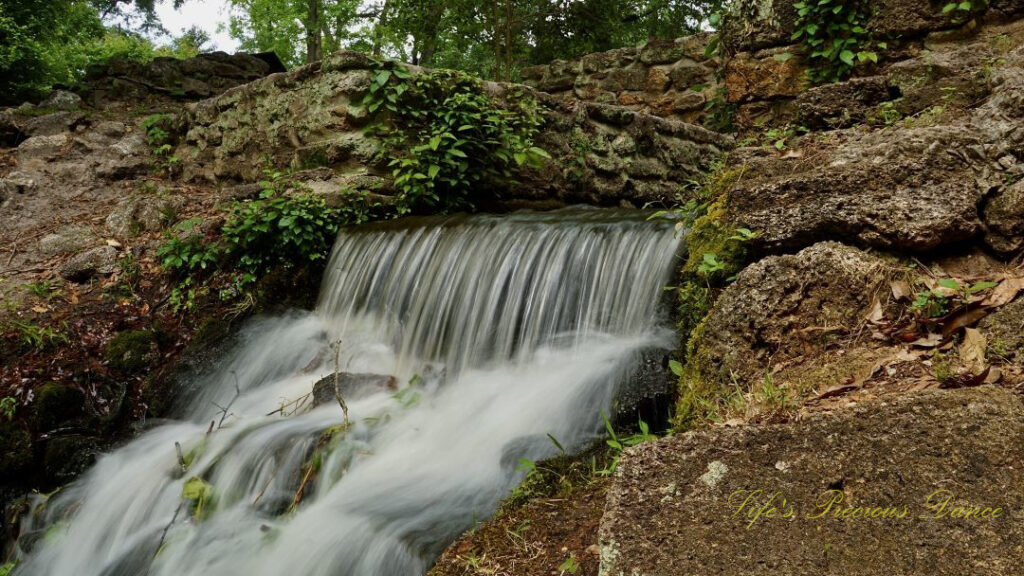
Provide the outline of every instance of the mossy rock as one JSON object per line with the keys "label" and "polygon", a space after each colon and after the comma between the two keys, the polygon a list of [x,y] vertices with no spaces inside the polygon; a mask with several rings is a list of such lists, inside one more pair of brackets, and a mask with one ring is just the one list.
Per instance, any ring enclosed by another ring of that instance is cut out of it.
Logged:
{"label": "mossy rock", "polygon": [[4,421],[0,417],[0,484],[12,483],[23,480],[24,473],[31,468],[33,462],[32,436],[22,423]]}
{"label": "mossy rock", "polygon": [[[719,285],[739,272],[747,262],[747,250],[742,240],[737,238],[737,227],[728,218],[728,197],[723,195],[710,205],[705,215],[697,219],[686,237],[688,257],[682,271],[685,278],[701,278],[713,285]],[[721,269],[710,272],[703,271],[701,267],[705,262],[706,255],[713,255],[715,260],[722,265]]]}
{"label": "mossy rock", "polygon": [[44,457],[44,465],[47,478],[55,483],[62,484],[72,480],[78,476],[93,464],[100,449],[99,441],[95,437],[74,435],[53,438],[47,442]]}
{"label": "mossy rock", "polygon": [[119,333],[109,342],[106,348],[106,353],[108,364],[112,369],[128,374],[135,374],[141,372],[150,366],[159,356],[159,350],[157,336],[154,332],[146,330],[132,330]]}
{"label": "mossy rock", "polygon": [[44,385],[37,390],[36,399],[33,405],[34,411],[33,420],[36,427],[39,431],[47,431],[55,428],[82,415],[85,401],[85,395],[81,390],[57,383],[52,382]]}

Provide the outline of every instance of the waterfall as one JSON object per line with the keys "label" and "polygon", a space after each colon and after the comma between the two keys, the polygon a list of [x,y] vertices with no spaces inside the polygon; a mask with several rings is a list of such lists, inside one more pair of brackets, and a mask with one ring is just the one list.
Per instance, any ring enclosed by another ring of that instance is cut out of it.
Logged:
{"label": "waterfall", "polygon": [[[669,222],[649,222],[638,212],[573,209],[541,214],[412,219],[343,231],[335,244],[315,312],[254,319],[242,330],[237,347],[201,378],[181,420],[157,427],[103,458],[81,480],[52,498],[28,529],[44,532],[15,572],[20,576],[279,576],[360,576],[423,575],[446,545],[475,522],[487,517],[522,477],[516,468],[520,458],[539,459],[557,452],[548,434],[572,450],[595,439],[618,386],[628,375],[639,350],[672,342],[671,332],[658,323],[658,303],[675,262],[679,242]],[[347,398],[349,421],[346,426],[337,401],[310,408],[304,400],[316,381],[337,368],[344,372],[394,375],[399,385],[373,388]],[[184,501],[183,490],[203,496]]]}

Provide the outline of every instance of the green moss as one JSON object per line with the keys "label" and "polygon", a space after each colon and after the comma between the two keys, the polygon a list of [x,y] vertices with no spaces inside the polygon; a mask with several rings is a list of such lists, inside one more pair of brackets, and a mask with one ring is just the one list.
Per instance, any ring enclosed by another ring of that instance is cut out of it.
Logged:
{"label": "green moss", "polygon": [[0,483],[6,483],[18,480],[24,480],[23,475],[31,466],[33,461],[32,440],[31,435],[24,425],[18,422],[10,422],[0,421]]}
{"label": "green moss", "polygon": [[138,373],[149,367],[152,362],[157,356],[156,352],[158,348],[157,337],[154,332],[145,330],[132,330],[119,333],[109,342],[106,348],[106,353],[109,366],[115,370],[129,374]]}
{"label": "green moss", "polygon": [[[696,220],[687,237],[688,258],[682,270],[684,278],[703,278],[709,285],[720,286],[729,278],[739,272],[746,263],[747,251],[743,241],[735,239],[738,227],[728,219],[728,195],[722,195],[708,207],[706,214]],[[703,267],[709,254],[714,256],[715,260],[724,266],[719,270],[708,272]]]}
{"label": "green moss", "polygon": [[577,490],[588,486],[595,478],[595,471],[604,470],[609,467],[614,456],[609,447],[602,440],[576,456],[567,454],[538,462],[501,506],[504,511],[520,507],[537,498],[567,497]]}
{"label": "green moss", "polygon": [[55,428],[68,421],[75,419],[82,414],[85,398],[84,393],[78,389],[52,382],[44,385],[37,390],[36,399],[33,404],[34,412],[34,422],[38,430],[47,431]]}

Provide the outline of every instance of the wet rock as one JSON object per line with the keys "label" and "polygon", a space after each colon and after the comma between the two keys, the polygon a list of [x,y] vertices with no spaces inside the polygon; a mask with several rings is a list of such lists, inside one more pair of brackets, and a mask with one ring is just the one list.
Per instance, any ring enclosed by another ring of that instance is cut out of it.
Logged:
{"label": "wet rock", "polygon": [[49,108],[66,111],[75,110],[81,107],[82,103],[82,99],[76,94],[63,90],[54,90],[39,106],[43,108]]}
{"label": "wet rock", "polygon": [[61,277],[73,282],[85,282],[96,276],[112,274],[116,270],[117,250],[110,246],[101,246],[83,252],[71,258],[59,270]]}
{"label": "wet rock", "polygon": [[44,432],[54,429],[82,415],[85,399],[84,393],[79,389],[53,382],[44,385],[38,389],[36,399],[33,404],[33,423],[39,431]]}
{"label": "wet rock", "polygon": [[821,348],[823,326],[832,335],[848,334],[859,326],[866,314],[877,289],[884,281],[889,267],[881,258],[836,242],[823,242],[805,249],[795,255],[771,256],[747,267],[723,293],[702,325],[695,331],[692,354],[687,363],[696,370],[699,379],[721,383],[738,382],[742,384],[760,381],[766,366],[781,363]]}
{"label": "wet rock", "polygon": [[80,251],[87,246],[96,242],[97,238],[94,232],[88,227],[77,225],[68,225],[43,237],[39,243],[40,250],[45,254],[50,256]]}
{"label": "wet rock", "polygon": [[1024,246],[1024,180],[998,192],[985,204],[982,217],[985,224],[985,243],[999,254],[1009,257],[1019,253]]}
{"label": "wet rock", "polygon": [[[1006,488],[1024,484],[1024,405],[1020,396],[1001,388],[985,387],[955,391],[935,391],[868,403],[829,414],[812,415],[790,424],[758,427],[716,428],[663,439],[628,450],[610,492],[600,530],[602,574],[642,574],[653,576],[688,574],[832,574],[875,576],[879,574],[956,576],[978,573],[994,576],[1018,575],[1024,538],[1024,491]],[[989,508],[988,517],[961,517],[951,514],[953,506]],[[756,513],[776,493],[777,514]],[[892,517],[867,517],[873,508],[893,509]],[[826,510],[828,501],[841,497],[843,501]],[[950,499],[942,514],[939,510],[946,497]],[[752,492],[751,503],[739,509]]]}
{"label": "wet rock", "polygon": [[57,484],[63,484],[75,479],[92,465],[100,451],[100,444],[97,438],[88,436],[74,435],[54,437],[46,443],[44,457],[44,466],[46,474],[49,480]]}
{"label": "wet rock", "polygon": [[[337,390],[346,401],[363,397],[380,391],[397,391],[397,379],[393,376],[373,374],[339,373],[337,377]],[[335,392],[335,376],[331,374],[321,379],[314,384],[313,391],[313,406],[315,407],[325,404],[337,403]]]}
{"label": "wet rock", "polygon": [[153,364],[159,357],[158,337],[154,332],[146,330],[133,330],[118,333],[106,346],[106,356],[109,366],[113,369],[128,374],[140,373]]}
{"label": "wet rock", "polygon": [[678,378],[669,368],[669,362],[675,351],[666,349],[647,349],[640,352],[635,372],[628,378],[620,389],[615,399],[613,423],[617,431],[635,428],[640,420],[646,422],[652,431],[661,432],[670,428],[669,416],[677,394]]}

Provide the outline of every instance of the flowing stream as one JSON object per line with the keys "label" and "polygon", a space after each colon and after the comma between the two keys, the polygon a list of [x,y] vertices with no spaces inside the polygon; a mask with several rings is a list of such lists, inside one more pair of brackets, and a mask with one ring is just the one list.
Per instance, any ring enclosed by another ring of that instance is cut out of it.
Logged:
{"label": "flowing stream", "polygon": [[[574,209],[549,213],[422,219],[364,227],[339,234],[315,311],[249,321],[237,346],[199,381],[180,421],[161,425],[101,459],[81,480],[52,498],[30,528],[45,532],[15,572],[20,576],[399,576],[424,574],[444,547],[476,521],[486,518],[522,477],[516,470],[520,458],[538,459],[558,453],[547,433],[572,450],[597,438],[618,385],[630,375],[640,349],[671,343],[672,333],[658,322],[658,306],[680,244],[668,222],[648,222],[637,212]],[[397,383],[349,392],[347,425],[335,399],[312,409],[309,395],[314,383],[337,368],[342,372],[394,375]]]}

